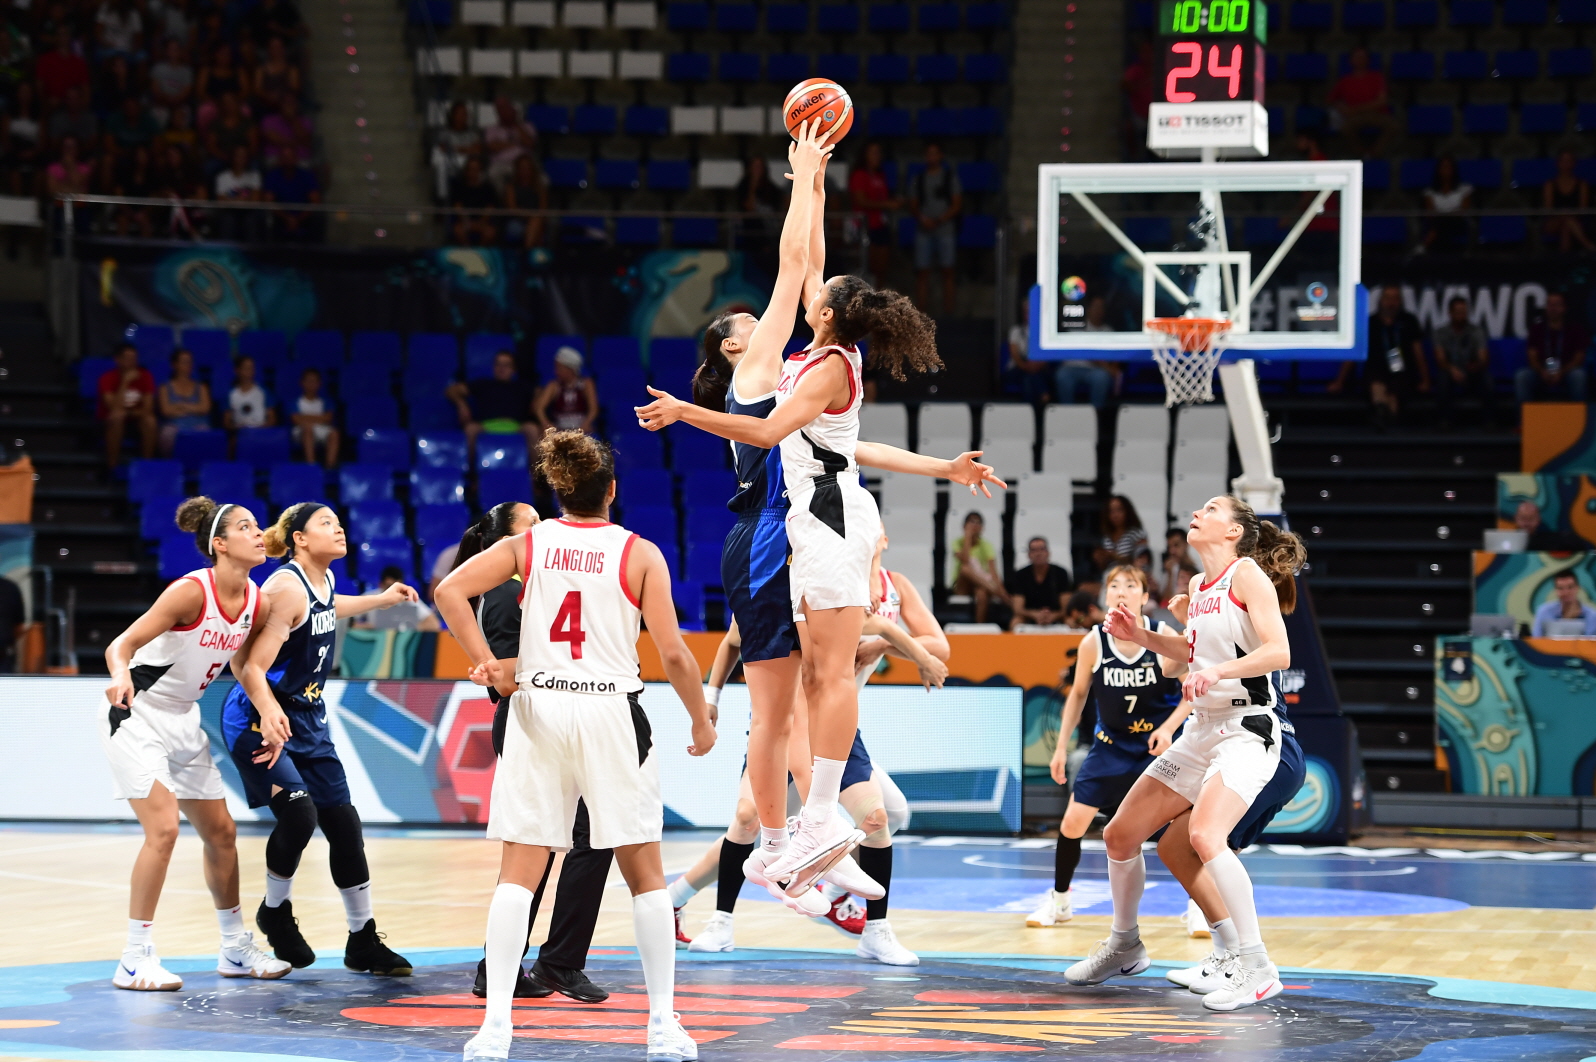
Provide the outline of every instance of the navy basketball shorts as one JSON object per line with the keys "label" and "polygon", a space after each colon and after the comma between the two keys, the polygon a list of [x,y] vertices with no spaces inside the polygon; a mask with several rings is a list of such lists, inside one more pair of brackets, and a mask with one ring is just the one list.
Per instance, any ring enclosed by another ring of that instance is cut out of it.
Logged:
{"label": "navy basketball shorts", "polygon": [[1234,850],[1241,850],[1255,843],[1266,830],[1276,814],[1290,802],[1303,785],[1305,778],[1305,761],[1300,747],[1291,732],[1282,732],[1280,762],[1272,778],[1253,802],[1247,813],[1228,836],[1228,846]]}
{"label": "navy basketball shorts", "polygon": [[1137,743],[1137,747],[1133,749],[1095,739],[1072,784],[1071,795],[1077,803],[1102,810],[1111,816],[1139,777],[1155,758],[1147,753],[1145,736],[1128,735],[1126,739]]}
{"label": "navy basketball shorts", "polygon": [[274,766],[254,762],[253,757],[261,747],[258,711],[248,705],[248,728],[224,717],[224,735],[234,764],[238,771],[250,808],[269,806],[274,786],[288,792],[305,791],[318,809],[352,803],[345,772],[331,738],[325,707],[318,710],[287,709],[292,736]]}
{"label": "navy basketball shorts", "polygon": [[784,658],[801,648],[792,612],[788,565],[788,547],[784,509],[766,509],[741,515],[725,540],[721,565],[725,598],[740,631],[742,659],[745,663]]}

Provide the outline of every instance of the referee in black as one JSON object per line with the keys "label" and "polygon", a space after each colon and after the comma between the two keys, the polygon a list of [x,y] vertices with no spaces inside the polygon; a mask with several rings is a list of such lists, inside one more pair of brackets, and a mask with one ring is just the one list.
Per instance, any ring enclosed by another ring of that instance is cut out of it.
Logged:
{"label": "referee in black", "polygon": [[[567,853],[558,884],[549,935],[530,971],[520,969],[514,993],[515,998],[543,998],[558,992],[581,1003],[600,1003],[610,994],[587,979],[584,969],[613,858],[613,849],[591,849],[588,812],[584,802],[579,801],[573,823],[573,848]],[[496,659],[512,661],[503,673],[512,677],[519,652],[522,611],[519,599],[523,583],[515,577],[487,592],[476,602],[481,628]],[[453,567],[505,538],[520,534],[537,522],[537,513],[528,503],[506,502],[492,508],[462,536]],[[492,728],[492,743],[496,755],[502,755],[510,692],[489,688],[488,696],[496,705]],[[554,864],[552,855],[534,894],[528,920],[528,942]],[[472,991],[476,997],[487,997],[486,963],[479,960]]]}

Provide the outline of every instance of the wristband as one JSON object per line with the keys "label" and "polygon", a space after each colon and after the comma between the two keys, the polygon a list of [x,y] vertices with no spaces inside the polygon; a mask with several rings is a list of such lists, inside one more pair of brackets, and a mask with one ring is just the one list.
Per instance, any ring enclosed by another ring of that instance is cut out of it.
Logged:
{"label": "wristband", "polygon": [[718,707],[718,703],[723,687],[720,687],[706,684],[704,688],[704,698],[707,704]]}

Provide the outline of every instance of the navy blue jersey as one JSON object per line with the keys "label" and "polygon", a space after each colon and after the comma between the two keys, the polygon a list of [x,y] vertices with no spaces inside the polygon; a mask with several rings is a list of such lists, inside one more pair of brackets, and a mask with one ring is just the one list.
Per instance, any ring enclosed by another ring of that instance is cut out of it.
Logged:
{"label": "navy blue jersey", "polygon": [[1180,702],[1181,688],[1179,679],[1163,677],[1156,652],[1142,649],[1136,657],[1126,660],[1117,653],[1112,639],[1099,627],[1094,627],[1092,635],[1098,639],[1099,659],[1094,670],[1091,693],[1098,720],[1095,735],[1097,740],[1111,744],[1134,744],[1145,751],[1147,736],[1167,719]]}
{"label": "navy blue jersey", "polygon": [[[732,447],[739,488],[728,503],[729,510],[739,513],[788,507],[779,448],[768,450],[733,441]],[[738,401],[734,379],[733,386],[728,389],[724,410],[729,414],[767,418],[775,407],[774,392],[748,402]]]}

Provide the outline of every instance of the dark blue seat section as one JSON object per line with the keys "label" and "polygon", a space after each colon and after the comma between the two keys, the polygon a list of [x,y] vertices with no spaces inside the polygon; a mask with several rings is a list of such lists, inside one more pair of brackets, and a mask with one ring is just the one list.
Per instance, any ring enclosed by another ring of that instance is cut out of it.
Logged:
{"label": "dark blue seat section", "polygon": [[612,443],[617,471],[621,473],[642,470],[658,472],[664,468],[664,445],[659,433],[630,433]]}
{"label": "dark blue seat section", "polygon": [[175,529],[175,512],[185,499],[183,495],[179,494],[152,496],[144,501],[140,510],[139,522],[141,539],[158,541]]}
{"label": "dark blue seat section", "polygon": [[236,434],[235,460],[260,468],[288,459],[291,438],[290,429],[283,427],[240,429]]}
{"label": "dark blue seat section", "polygon": [[197,472],[200,465],[205,462],[224,459],[228,452],[228,436],[225,431],[217,430],[181,432],[174,441],[173,458],[181,464],[187,474],[191,475]]}
{"label": "dark blue seat section", "polygon": [[685,525],[687,542],[691,545],[695,543],[707,543],[719,549],[736,520],[736,516],[722,505],[694,505],[687,509]]}
{"label": "dark blue seat section", "polygon": [[409,433],[402,429],[373,429],[362,432],[357,438],[359,460],[366,463],[382,464],[401,471],[408,471],[411,465],[411,438]]}
{"label": "dark blue seat section", "polygon": [[729,459],[729,447],[724,439],[693,428],[678,428],[671,431],[670,444],[673,470],[681,474],[701,469],[726,467]]}
{"label": "dark blue seat section", "polygon": [[478,476],[477,500],[479,508],[485,511],[506,501],[533,502],[530,475],[526,469],[506,468],[497,468],[481,471]]}
{"label": "dark blue seat section", "polygon": [[723,546],[721,541],[699,540],[689,539],[687,553],[687,566],[683,576],[685,580],[704,585],[722,586],[721,565]]}
{"label": "dark blue seat section", "polygon": [[393,468],[386,465],[363,463],[347,463],[337,468],[341,502],[345,505],[393,499]]}
{"label": "dark blue seat section", "polygon": [[471,522],[468,509],[461,501],[442,504],[420,505],[414,506],[414,527],[416,542],[429,551],[457,542]]}
{"label": "dark blue seat section", "polygon": [[530,466],[525,436],[519,435],[482,435],[478,436],[476,443],[476,467],[481,470],[508,468],[524,470]]}
{"label": "dark blue seat section", "polygon": [[220,503],[233,503],[249,506],[257,504],[254,489],[255,469],[247,463],[235,461],[207,461],[199,467],[198,486],[200,494],[207,496]]}
{"label": "dark blue seat section", "polygon": [[326,374],[340,370],[346,361],[345,336],[341,330],[308,330],[297,334],[294,343],[293,363],[299,368],[314,367]]}
{"label": "dark blue seat section", "polygon": [[326,496],[324,471],[318,466],[299,462],[280,462],[269,467],[267,479],[267,498],[276,512],[302,501],[322,499]]}
{"label": "dark blue seat section", "polygon": [[[182,495],[184,491],[184,480],[183,465],[178,460],[158,459],[131,461],[128,466],[127,495],[130,500],[140,502],[151,498]],[[220,452],[225,455],[225,448]]]}
{"label": "dark blue seat section", "polygon": [[353,551],[355,563],[354,568],[355,577],[366,586],[374,586],[380,581],[381,573],[388,568],[399,568],[405,583],[413,585],[416,581],[414,551],[409,540],[401,536],[360,541],[358,548]]}
{"label": "dark blue seat section", "polygon": [[160,579],[169,581],[179,578],[191,571],[209,565],[209,559],[199,553],[194,534],[175,529],[161,534],[157,556]]}
{"label": "dark blue seat section", "polygon": [[459,503],[464,500],[464,484],[460,470],[448,467],[418,467],[410,472],[410,504],[415,505],[433,505]]}
{"label": "dark blue seat section", "polygon": [[625,504],[624,509],[624,523],[627,528],[656,543],[664,541],[675,545],[677,541],[676,520],[676,510],[668,505]]}
{"label": "dark blue seat section", "polygon": [[617,488],[617,497],[624,506],[650,506],[669,507],[674,504],[674,494],[671,478],[656,472],[645,471],[620,476]]}
{"label": "dark blue seat section", "polygon": [[639,347],[636,337],[628,335],[596,336],[592,339],[591,357],[591,369],[594,376],[618,369],[635,370],[640,368]]}
{"label": "dark blue seat section", "polygon": [[347,536],[351,542],[379,538],[398,538],[405,534],[403,509],[398,502],[390,500],[373,500],[345,506],[348,520]]}

